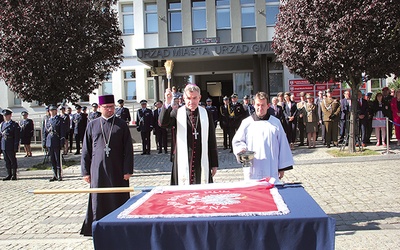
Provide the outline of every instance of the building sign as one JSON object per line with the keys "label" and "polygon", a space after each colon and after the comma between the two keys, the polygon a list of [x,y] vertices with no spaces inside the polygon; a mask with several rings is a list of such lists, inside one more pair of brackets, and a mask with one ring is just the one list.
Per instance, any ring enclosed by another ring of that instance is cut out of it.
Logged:
{"label": "building sign", "polygon": [[272,47],[272,42],[255,42],[253,43],[243,43],[221,44],[210,44],[194,46],[189,46],[171,47],[163,48],[141,49],[137,49],[137,56],[141,61],[162,59],[162,60],[185,57],[199,58],[203,57],[220,56],[238,55],[265,54],[273,54]]}
{"label": "building sign", "polygon": [[202,44],[215,43],[219,43],[219,37],[213,37],[207,38],[208,37],[204,38],[196,38],[195,40],[195,44]]}
{"label": "building sign", "polygon": [[324,91],[328,89],[332,89],[332,97],[340,98],[342,93],[341,84],[340,82],[323,82],[321,83],[319,82],[314,85],[308,82],[310,81],[303,79],[294,80],[289,80],[289,92],[293,94],[295,97],[295,101],[299,101],[300,99],[300,92],[309,93],[315,97],[319,96],[316,94],[320,91]]}

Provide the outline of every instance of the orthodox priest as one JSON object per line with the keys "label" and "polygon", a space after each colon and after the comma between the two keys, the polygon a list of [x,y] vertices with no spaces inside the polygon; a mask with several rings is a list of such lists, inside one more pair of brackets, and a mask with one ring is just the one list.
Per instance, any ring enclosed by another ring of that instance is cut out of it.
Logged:
{"label": "orthodox priest", "polygon": [[201,92],[199,87],[191,83],[185,87],[183,95],[185,105],[178,108],[171,107],[173,95],[170,89],[166,89],[165,96],[165,105],[163,105],[159,118],[160,127],[173,128],[173,142],[174,147],[172,150],[173,160],[173,164],[171,176],[171,185],[185,185],[209,183],[213,182],[213,177],[216,173],[218,165],[218,157],[214,124],[212,114],[204,108],[199,105],[201,97]]}
{"label": "orthodox priest", "polygon": [[[106,95],[104,96],[99,96],[99,105],[102,116],[97,119],[91,121],[88,125],[84,136],[81,163],[81,171],[84,180],[89,183],[91,188],[129,187],[129,179],[133,172],[133,149],[131,135],[127,123],[114,115],[115,112],[114,95]],[[90,194],[89,198],[87,214],[84,223],[82,227],[81,234],[88,236],[92,236],[92,222],[100,219],[126,202],[130,197],[129,191],[128,193],[112,193]]]}

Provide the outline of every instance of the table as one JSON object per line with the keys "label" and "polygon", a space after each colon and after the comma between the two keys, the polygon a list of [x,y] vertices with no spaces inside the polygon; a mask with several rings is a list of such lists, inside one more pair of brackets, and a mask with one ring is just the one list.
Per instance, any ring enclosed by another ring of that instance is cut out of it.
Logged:
{"label": "table", "polygon": [[185,249],[189,250],[200,249],[304,249],[334,249],[335,235],[335,219],[328,217],[325,213],[308,193],[300,186],[279,187],[279,192],[290,210],[290,214],[275,216],[250,216],[216,217],[174,218],[130,219],[117,219],[118,214],[142,197],[144,193],[134,196],[122,206],[105,217],[93,223],[93,238],[95,249],[120,249],[169,249],[174,250]]}

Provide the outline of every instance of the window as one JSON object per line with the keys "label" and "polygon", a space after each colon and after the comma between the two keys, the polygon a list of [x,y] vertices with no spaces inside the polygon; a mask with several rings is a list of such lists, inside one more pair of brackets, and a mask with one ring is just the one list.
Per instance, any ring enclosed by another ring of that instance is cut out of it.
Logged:
{"label": "window", "polygon": [[157,33],[158,31],[158,24],[157,7],[156,3],[147,3],[149,4],[145,4],[145,32],[148,33]]}
{"label": "window", "polygon": [[203,0],[193,0],[192,3],[192,20],[193,30],[206,30],[206,2]]}
{"label": "window", "polygon": [[20,106],[22,102],[21,101],[21,100],[17,94],[15,92],[14,95],[14,105],[16,106]]}
{"label": "window", "polygon": [[230,0],[216,0],[216,15],[217,29],[228,29],[231,27],[230,18]]}
{"label": "window", "polygon": [[234,92],[240,97],[238,98],[243,98],[245,94],[246,95],[250,95],[252,90],[252,74],[251,72],[248,72],[244,73],[234,73]]}
{"label": "window", "polygon": [[283,92],[284,91],[283,84],[283,74],[282,72],[274,71],[270,71],[269,75],[269,79],[270,91],[271,96],[275,95],[279,92]]}
{"label": "window", "polygon": [[133,7],[133,3],[131,4],[125,4],[121,5],[122,19],[123,30],[123,34],[134,34],[134,20]]}
{"label": "window", "polygon": [[169,3],[169,7],[168,11],[169,15],[169,31],[172,32],[178,32],[182,31],[182,26],[181,7],[181,3],[179,2],[172,2],[174,3]]}
{"label": "window", "polygon": [[240,0],[241,4],[241,14],[242,18],[241,23],[242,21],[242,27],[255,27],[255,7],[254,0]]}
{"label": "window", "polygon": [[277,21],[277,16],[279,12],[279,6],[280,2],[276,0],[266,0],[266,25],[269,26],[275,26],[275,25]]}
{"label": "window", "polygon": [[135,71],[124,71],[124,81],[126,97],[124,98],[127,100],[135,100],[137,99],[136,90],[136,76]]}

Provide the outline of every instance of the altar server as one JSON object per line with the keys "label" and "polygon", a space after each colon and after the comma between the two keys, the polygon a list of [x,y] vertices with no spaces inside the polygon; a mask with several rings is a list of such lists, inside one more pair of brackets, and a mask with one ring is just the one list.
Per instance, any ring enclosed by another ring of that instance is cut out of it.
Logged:
{"label": "altar server", "polygon": [[200,88],[194,84],[190,84],[185,87],[183,95],[185,101],[185,105],[179,108],[172,109],[171,104],[173,96],[171,90],[167,89],[165,93],[165,103],[160,114],[159,121],[162,127],[174,128],[173,141],[175,141],[173,151],[173,166],[171,176],[171,185],[184,185],[206,183],[212,183],[218,166],[218,155],[216,142],[215,129],[211,113],[204,108],[199,106],[201,95]]}
{"label": "altar server", "polygon": [[252,168],[250,174],[250,179],[260,179],[268,177],[273,177],[278,180],[284,176],[284,171],[288,170],[293,168],[294,161],[286,135],[281,123],[276,117],[272,116],[267,112],[269,106],[267,93],[260,92],[255,95],[255,113],[243,120],[239,128],[232,141],[233,151],[235,155],[243,151],[255,151]]}
{"label": "altar server", "polygon": [[[129,179],[133,172],[133,149],[131,135],[127,123],[114,115],[115,110],[114,99],[114,95],[107,95],[103,96],[99,96],[99,105],[102,116],[90,122],[87,126],[83,143],[81,162],[81,170],[83,178],[93,188],[125,187],[129,187]],[[129,191],[128,193],[116,193],[90,194],[87,213],[81,232],[84,236],[91,236],[92,232],[92,222],[100,219],[126,202],[130,197]]]}

